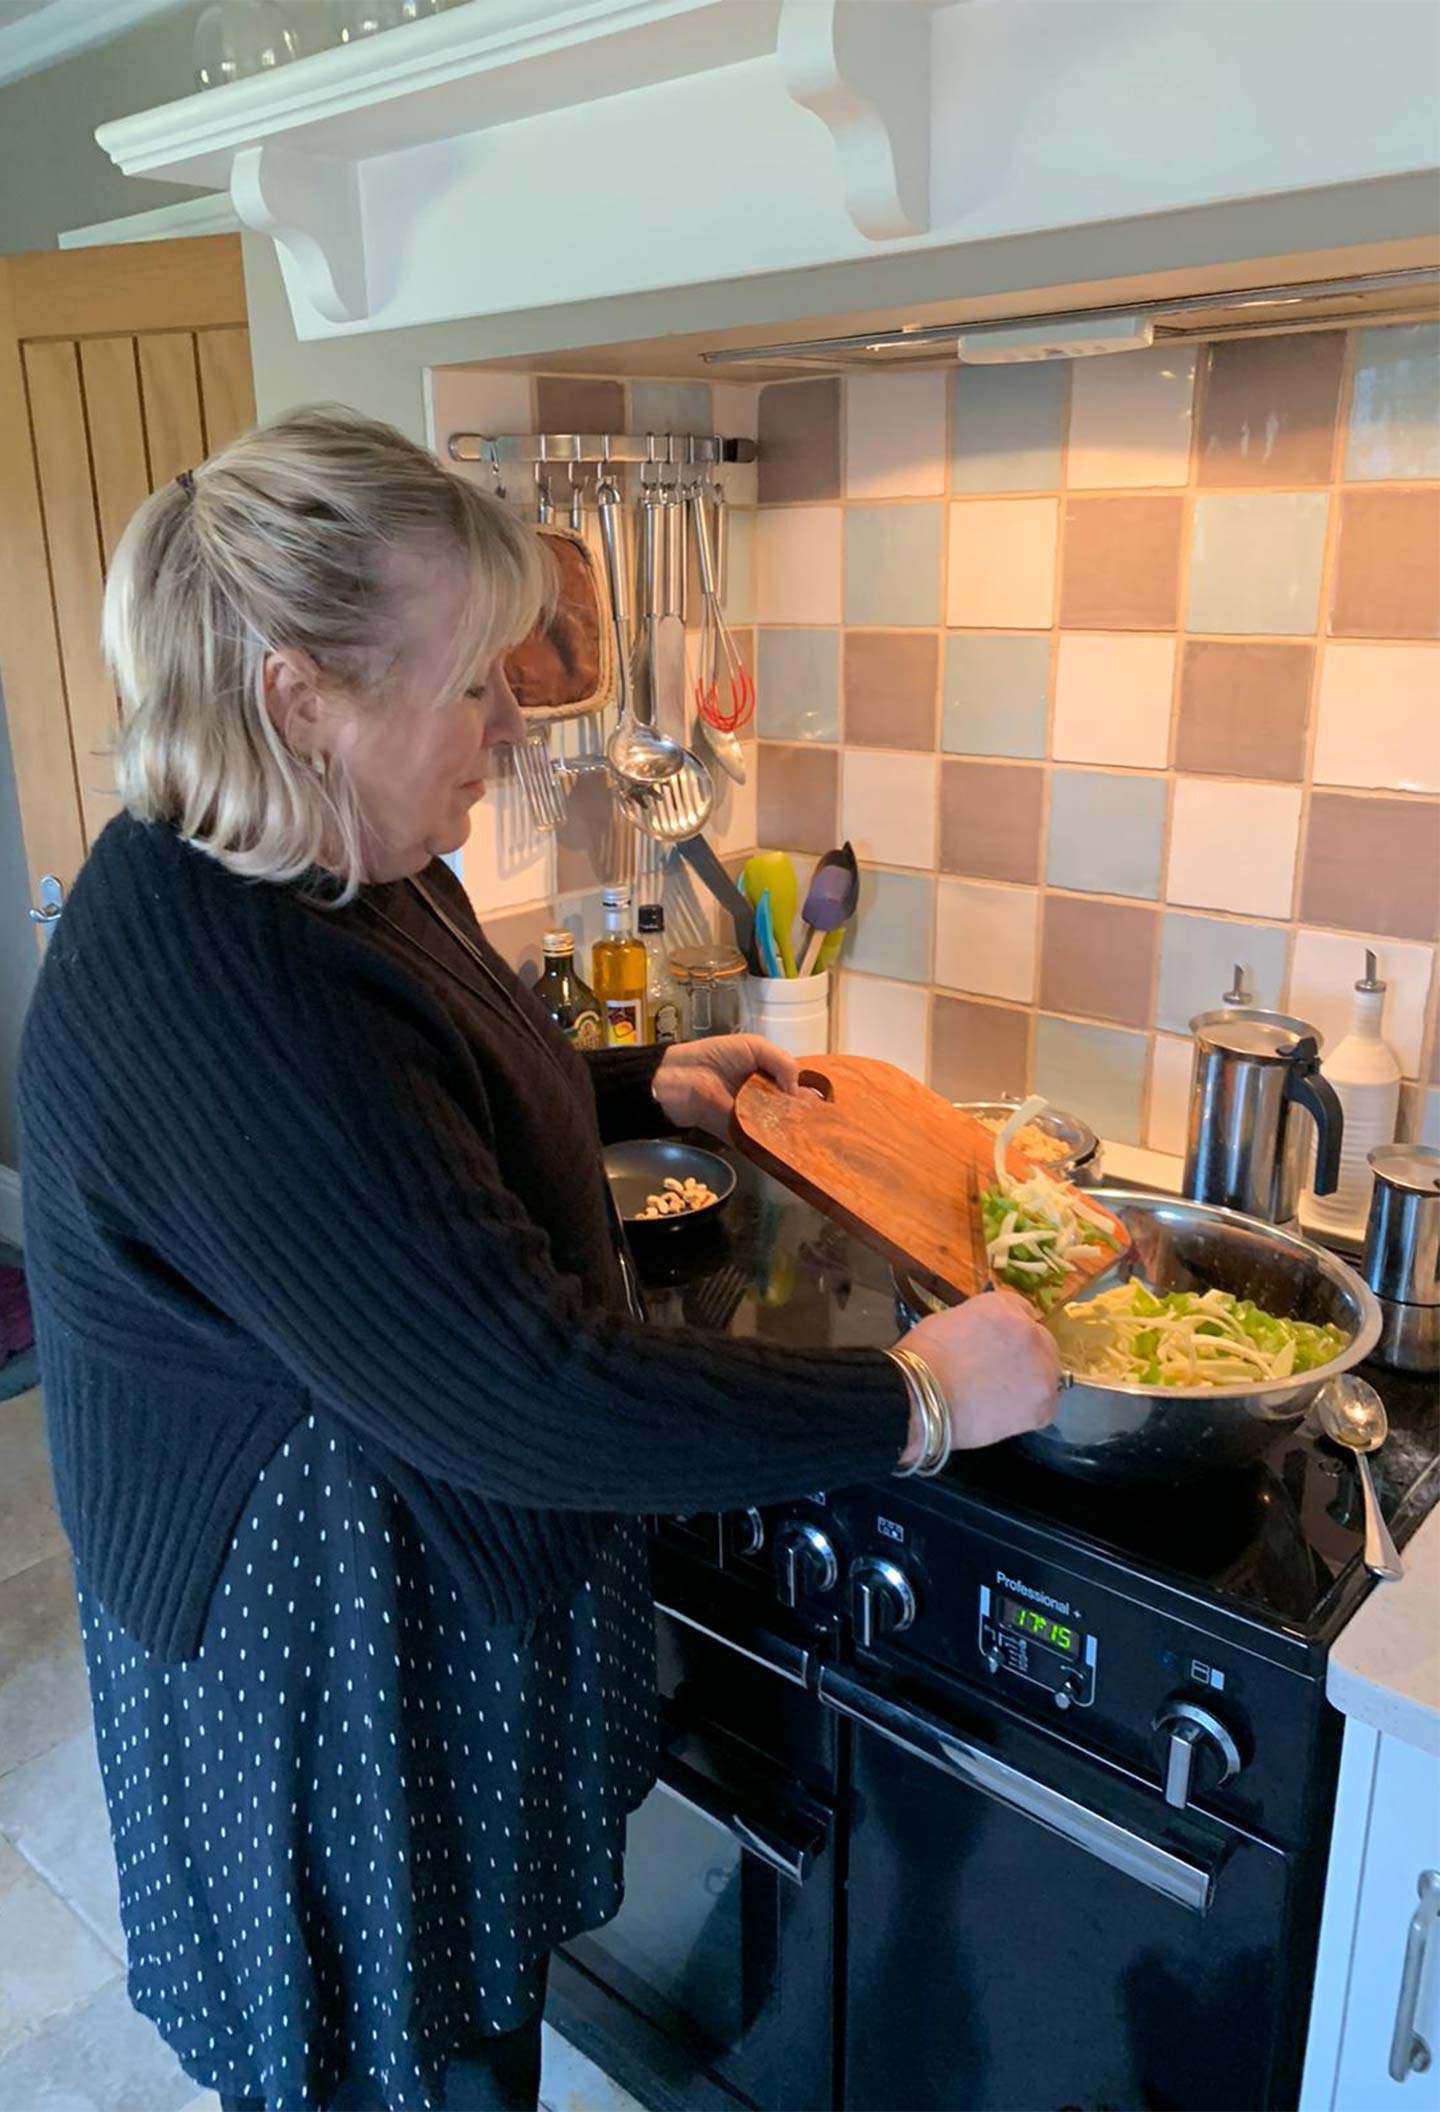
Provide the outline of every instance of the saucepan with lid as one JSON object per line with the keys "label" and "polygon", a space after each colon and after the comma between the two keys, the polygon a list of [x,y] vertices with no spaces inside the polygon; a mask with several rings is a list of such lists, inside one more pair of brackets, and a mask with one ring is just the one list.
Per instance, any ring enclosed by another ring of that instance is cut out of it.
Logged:
{"label": "saucepan with lid", "polygon": [[[1326,1381],[1364,1361],[1380,1337],[1381,1313],[1373,1293],[1356,1273],[1331,1253],[1291,1233],[1221,1207],[1134,1191],[1102,1189],[1095,1196],[1122,1221],[1134,1242],[1128,1269],[1157,1293],[1220,1289],[1279,1317],[1335,1325],[1347,1339],[1344,1350],[1329,1363],[1297,1376],[1238,1386],[1150,1388],[1095,1379],[1068,1379],[1053,1424],[1015,1440],[1021,1448],[1057,1471],[1101,1484],[1177,1484],[1244,1468],[1268,1449],[1280,1432],[1299,1423]],[[901,1318],[912,1323],[940,1304],[931,1292],[897,1275]]]}

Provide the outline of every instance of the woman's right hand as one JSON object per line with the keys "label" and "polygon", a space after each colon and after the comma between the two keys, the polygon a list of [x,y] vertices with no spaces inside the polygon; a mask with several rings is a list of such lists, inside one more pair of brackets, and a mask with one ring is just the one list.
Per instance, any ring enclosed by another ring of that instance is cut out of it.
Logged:
{"label": "woman's right hand", "polygon": [[1062,1366],[1054,1339],[1022,1297],[1010,1290],[997,1290],[971,1299],[954,1308],[923,1319],[900,1344],[924,1359],[949,1404],[952,1449],[979,1448],[1044,1426],[1053,1420]]}

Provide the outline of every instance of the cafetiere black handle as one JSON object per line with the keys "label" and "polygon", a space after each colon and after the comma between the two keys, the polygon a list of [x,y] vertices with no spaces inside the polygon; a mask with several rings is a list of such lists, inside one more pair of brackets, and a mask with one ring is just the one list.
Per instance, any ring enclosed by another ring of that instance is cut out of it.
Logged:
{"label": "cafetiere black handle", "polygon": [[1318,1045],[1314,1037],[1305,1036],[1286,1052],[1289,1062],[1285,1097],[1306,1110],[1314,1118],[1317,1134],[1316,1157],[1312,1188],[1317,1197],[1332,1194],[1338,1186],[1343,1129],[1343,1111],[1336,1090],[1320,1071]]}

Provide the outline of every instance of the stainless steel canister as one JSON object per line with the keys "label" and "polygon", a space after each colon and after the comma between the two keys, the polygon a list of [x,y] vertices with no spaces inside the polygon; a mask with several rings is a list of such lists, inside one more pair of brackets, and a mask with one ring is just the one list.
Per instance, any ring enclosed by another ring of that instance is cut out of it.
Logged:
{"label": "stainless steel canister", "polygon": [[1183,1187],[1187,1197],[1284,1226],[1296,1220],[1312,1120],[1317,1143],[1314,1191],[1321,1195],[1333,1192],[1338,1175],[1342,1114],[1336,1093],[1319,1070],[1319,1031],[1304,1021],[1276,1013],[1228,1008],[1199,1015],[1190,1022],[1196,1048],[1189,1112]]}
{"label": "stainless steel canister", "polygon": [[1403,1370],[1440,1371],[1440,1150],[1414,1144],[1391,1144],[1376,1148],[1367,1157],[1375,1177],[1361,1271],[1382,1305],[1382,1338],[1374,1353],[1375,1360]]}

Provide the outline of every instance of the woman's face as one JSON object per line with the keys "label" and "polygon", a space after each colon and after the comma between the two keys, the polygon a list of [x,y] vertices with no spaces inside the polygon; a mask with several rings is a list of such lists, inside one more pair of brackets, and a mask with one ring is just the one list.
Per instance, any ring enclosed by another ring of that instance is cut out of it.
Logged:
{"label": "woman's face", "polygon": [[447,567],[418,580],[408,599],[411,644],[384,698],[349,707],[341,700],[328,700],[316,730],[316,743],[351,780],[366,825],[366,877],[384,881],[422,870],[433,856],[458,849],[469,837],[471,808],[484,794],[489,752],[498,745],[525,739],[527,727],[499,662],[477,672],[462,694],[447,702],[437,702],[453,672],[454,641],[464,608],[465,582]]}

